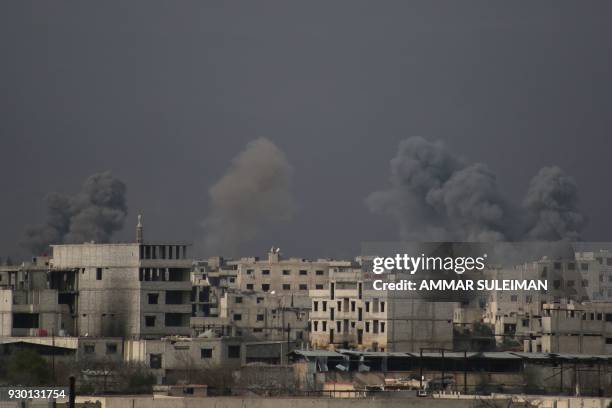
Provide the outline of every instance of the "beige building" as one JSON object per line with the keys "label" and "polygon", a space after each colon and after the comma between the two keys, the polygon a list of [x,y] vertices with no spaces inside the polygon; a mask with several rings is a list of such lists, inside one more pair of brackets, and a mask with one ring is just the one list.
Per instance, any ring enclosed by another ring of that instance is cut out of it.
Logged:
{"label": "beige building", "polygon": [[283,296],[266,292],[230,290],[225,292],[219,303],[219,315],[215,317],[191,317],[191,324],[194,336],[210,331],[220,335],[237,336],[253,340],[289,340],[298,342],[308,342],[308,315],[311,309],[284,303],[288,300]]}
{"label": "beige building", "polygon": [[550,259],[545,257],[537,261],[519,265],[512,269],[501,269],[491,272],[491,279],[547,280],[549,290],[535,291],[494,291],[489,293],[485,312],[482,320],[493,327],[498,344],[511,339],[521,343],[528,338],[535,329],[533,322],[527,323],[532,317],[540,317],[543,313],[543,304],[558,303],[600,301],[609,299],[607,286],[609,281],[612,286],[612,266],[607,265],[612,263],[612,255],[605,251],[598,252],[579,252],[575,254],[575,259]]}
{"label": "beige building", "polygon": [[260,260],[256,258],[244,258],[233,262],[237,267],[237,275],[236,288],[242,291],[249,291],[275,294],[283,298],[286,305],[292,304],[297,307],[310,308],[309,290],[321,290],[326,288],[328,283],[328,273],[331,261],[323,259],[314,261],[298,258],[282,259],[278,248],[273,248],[269,251],[267,260]]}
{"label": "beige building", "polygon": [[523,330],[530,330],[530,338],[524,341],[524,351],[531,352],[612,355],[612,302],[595,302],[579,304],[572,303],[566,304],[544,304],[541,316],[524,319],[520,322],[519,332]]}
{"label": "beige building", "polygon": [[55,270],[74,270],[78,276],[78,293],[77,310],[78,318],[76,333],[81,336],[119,336],[133,338],[152,338],[168,335],[189,333],[189,319],[191,315],[191,272],[192,262],[187,256],[187,245],[142,243],[100,244],[87,243],[71,245],[52,245],[53,256],[51,260],[51,267]]}
{"label": "beige building", "polygon": [[[54,285],[55,276],[49,272],[49,257],[38,257],[29,262],[25,262],[16,266],[6,266],[0,267],[0,336],[44,336],[48,335],[63,336],[72,333],[74,317],[70,306],[64,296],[63,288]],[[64,286],[69,283],[66,279]]]}
{"label": "beige building", "polygon": [[422,348],[452,348],[453,334],[453,310],[456,303],[446,302],[432,302],[409,297],[405,291],[378,291],[373,289],[371,280],[365,279],[361,268],[349,262],[330,264],[330,277],[329,288],[324,290],[311,290],[312,308],[310,316],[310,344],[316,348],[352,348],[361,350],[390,351],[418,351]]}

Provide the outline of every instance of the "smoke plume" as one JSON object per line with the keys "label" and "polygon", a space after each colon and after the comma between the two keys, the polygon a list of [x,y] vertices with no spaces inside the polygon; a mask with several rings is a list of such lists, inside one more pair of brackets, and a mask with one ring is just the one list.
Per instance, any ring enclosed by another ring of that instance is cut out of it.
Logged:
{"label": "smoke plume", "polygon": [[580,233],[586,222],[585,218],[577,209],[578,194],[576,185],[573,179],[565,175],[559,167],[543,167],[531,181],[523,205],[527,212],[530,227],[526,234],[528,238],[536,240],[558,240],[562,239],[575,240],[580,239]]}
{"label": "smoke plume", "polygon": [[73,196],[52,192],[45,197],[46,213],[46,222],[42,225],[26,227],[22,245],[34,253],[40,253],[46,250],[50,244],[73,243],[81,243],[87,241],[108,242],[113,234],[122,228],[127,214],[126,195],[126,187],[123,182],[115,178],[108,172],[91,175],[85,182],[80,192]]}
{"label": "smoke plume", "polygon": [[414,241],[468,241],[479,242],[527,239],[540,240],[578,239],[586,221],[576,208],[577,194],[575,183],[556,167],[543,168],[532,180],[522,206],[515,206],[500,191],[494,173],[485,165],[480,163],[472,164],[450,152],[443,143],[429,141],[420,137],[412,137],[401,142],[396,156],[391,161],[390,189],[369,194],[365,203],[373,213],[391,215],[398,222],[401,240]]}
{"label": "smoke plume", "polygon": [[263,228],[290,220],[295,212],[295,204],[291,191],[292,169],[288,162],[284,153],[270,141],[264,138],[260,138],[251,142],[233,159],[230,167],[224,176],[209,189],[210,205],[210,213],[203,224],[206,233],[205,244],[206,250],[210,253],[236,254],[242,244],[256,238]]}

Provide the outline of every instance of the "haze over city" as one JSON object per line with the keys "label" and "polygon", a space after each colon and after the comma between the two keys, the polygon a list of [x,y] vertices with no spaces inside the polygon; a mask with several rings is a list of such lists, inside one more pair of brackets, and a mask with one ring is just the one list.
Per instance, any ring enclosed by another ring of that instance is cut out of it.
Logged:
{"label": "haze over city", "polygon": [[[137,214],[143,213],[148,238],[195,242],[198,255],[209,255],[207,247],[247,255],[262,255],[273,244],[289,255],[345,258],[358,254],[361,241],[396,240],[413,225],[372,209],[371,194],[393,188],[390,164],[403,140],[420,136],[432,144],[442,140],[448,152],[469,164],[483,163],[496,178],[497,189],[512,205],[521,206],[532,179],[543,167],[558,166],[576,182],[575,210],[582,215],[580,238],[609,241],[612,221],[607,215],[612,196],[604,181],[612,169],[609,153],[612,120],[608,110],[611,105],[609,4],[596,2],[582,8],[578,3],[560,2],[556,6],[476,3],[470,5],[421,3],[376,5],[363,2],[325,4],[324,14],[318,4],[280,3],[268,8],[253,4],[191,4],[170,10],[160,2],[117,4],[37,4],[7,1],[0,5],[0,47],[4,55],[0,70],[0,130],[4,155],[0,167],[3,223],[0,256],[20,259],[31,255],[20,243],[27,226],[45,224],[45,196],[53,191],[76,197],[88,176],[107,171],[126,185],[125,220],[110,240],[132,241]],[[224,198],[223,178],[232,172],[232,162],[252,142],[263,138],[269,142],[263,149],[282,158],[274,163],[287,171],[273,200],[272,213],[259,213],[251,238],[235,247],[207,241],[207,228],[229,219],[208,192],[218,185]],[[517,235],[493,222],[494,232],[516,240]]]}

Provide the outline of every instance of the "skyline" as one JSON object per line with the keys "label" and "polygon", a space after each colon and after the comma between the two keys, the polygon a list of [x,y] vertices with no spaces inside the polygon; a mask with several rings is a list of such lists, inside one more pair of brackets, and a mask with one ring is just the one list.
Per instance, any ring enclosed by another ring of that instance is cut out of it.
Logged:
{"label": "skyline", "polygon": [[20,259],[29,257],[16,246],[26,225],[44,221],[43,197],[52,190],[75,195],[88,175],[108,170],[127,185],[127,218],[123,229],[112,239],[131,240],[137,214],[143,213],[148,238],[196,241],[203,239],[201,224],[210,213],[208,190],[226,173],[232,159],[252,140],[266,137],[284,153],[293,170],[292,190],[297,206],[293,221],[266,230],[261,237],[244,249],[244,254],[261,254],[272,245],[280,246],[287,255],[345,258],[359,252],[360,242],[394,240],[399,237],[396,220],[371,214],[364,202],[366,196],[389,186],[389,161],[395,156],[400,141],[413,136],[444,141],[453,154],[487,165],[498,178],[500,189],[513,199],[524,196],[530,180],[542,167],[558,165],[575,180],[581,197],[577,207],[589,218],[582,237],[590,241],[609,241],[612,224],[608,209],[612,194],[606,187],[606,176],[612,172],[610,150],[612,81],[610,77],[612,28],[605,21],[612,5],[598,1],[586,7],[569,2],[557,2],[553,11],[544,4],[520,5],[479,3],[439,7],[423,2],[375,7],[362,2],[326,4],[324,15],[316,5],[282,4],[269,8],[247,4],[191,5],[169,10],[160,3],[98,4],[86,7],[59,3],[34,7],[28,2],[7,2],[0,5],[0,48],[4,50],[0,73],[0,132],[3,150],[0,178],[4,191],[2,203],[3,229],[0,238],[0,256]]}

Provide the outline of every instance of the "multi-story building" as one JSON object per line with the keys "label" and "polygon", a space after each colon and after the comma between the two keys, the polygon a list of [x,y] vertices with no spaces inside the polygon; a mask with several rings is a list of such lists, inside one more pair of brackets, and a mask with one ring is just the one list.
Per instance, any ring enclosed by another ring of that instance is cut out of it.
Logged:
{"label": "multi-story building", "polygon": [[612,265],[612,255],[606,251],[577,253],[573,259],[550,259],[545,257],[537,261],[523,264],[510,269],[501,269],[492,271],[492,279],[546,280],[548,284],[548,290],[535,291],[493,291],[489,293],[486,310],[484,316],[484,322],[492,325],[498,343],[513,339],[522,343],[529,335],[529,330],[521,330],[522,324],[532,317],[542,316],[544,304],[553,303],[581,302],[609,300],[607,286],[608,282],[612,282],[612,266],[607,266],[609,258]]}
{"label": "multi-story building", "polygon": [[452,302],[434,302],[408,296],[405,291],[378,291],[373,289],[371,280],[364,279],[365,275],[360,267],[349,262],[330,263],[330,280],[328,289],[311,290],[312,308],[310,316],[310,343],[316,348],[349,348],[385,351],[418,351],[422,348],[452,348],[453,336],[453,310],[456,304]]}
{"label": "multi-story building", "polygon": [[[169,335],[186,335],[190,334],[189,321],[192,313],[191,294],[192,286],[190,277],[192,262],[187,255],[188,244],[138,242],[128,243],[98,244],[94,243],[53,245],[50,266],[52,271],[72,271],[77,275],[76,324],[75,333],[79,336],[143,338],[153,338]],[[143,236],[140,229],[138,236]]]}
{"label": "multi-story building", "polygon": [[68,276],[63,276],[61,286],[57,281],[57,275],[49,273],[49,257],[38,257],[29,262],[25,262],[19,265],[0,267],[0,336],[19,336],[64,335],[72,333],[74,312],[66,298],[65,292],[73,283]]}
{"label": "multi-story building", "polygon": [[529,337],[524,340],[524,351],[533,352],[580,354],[591,354],[608,355],[612,354],[612,303],[608,302],[581,303],[565,303],[543,304],[542,316],[534,316],[528,319],[523,319],[520,324],[519,331],[529,331]]}
{"label": "multi-story building", "polygon": [[292,304],[297,307],[310,308],[309,289],[321,290],[326,288],[328,283],[328,272],[331,261],[324,259],[314,261],[298,258],[281,259],[279,248],[273,248],[269,251],[267,260],[260,260],[256,258],[243,258],[234,262],[238,271],[236,288],[242,291],[249,291],[276,294],[284,299],[285,304]]}

